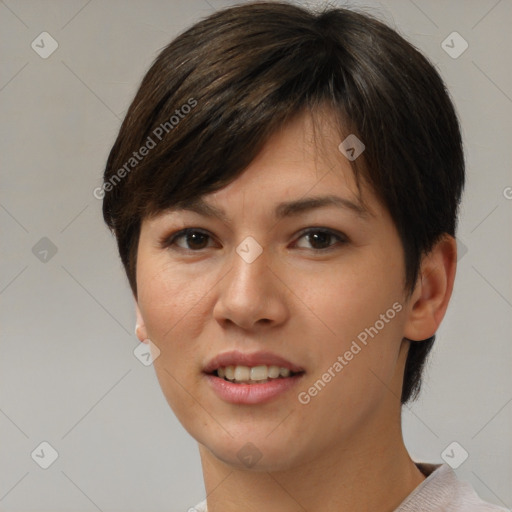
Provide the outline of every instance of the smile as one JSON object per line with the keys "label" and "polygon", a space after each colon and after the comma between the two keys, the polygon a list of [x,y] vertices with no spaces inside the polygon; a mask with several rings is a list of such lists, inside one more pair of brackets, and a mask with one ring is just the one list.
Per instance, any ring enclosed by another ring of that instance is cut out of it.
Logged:
{"label": "smile", "polygon": [[[262,364],[260,367],[251,367],[236,366],[220,368],[212,373],[204,374],[208,385],[218,398],[225,402],[238,405],[243,404],[251,405],[262,404],[283,396],[301,381],[305,372],[295,373],[286,368],[273,367],[269,367],[261,368]],[[264,370],[266,375],[270,374],[275,375],[275,368],[279,370],[279,377],[270,377],[260,380],[256,380],[250,379],[237,381],[236,379],[230,380],[225,377],[227,376],[220,377],[218,373],[224,371],[231,375],[235,376],[235,372],[239,367],[238,374],[242,373],[241,377],[247,377],[249,371],[258,368],[256,371],[262,377]],[[287,376],[281,375],[281,370],[286,370],[282,372]]]}
{"label": "smile", "polygon": [[269,366],[265,365],[260,365],[251,367],[242,365],[231,365],[224,367],[219,367],[213,374],[230,382],[238,383],[255,384],[268,382],[270,380],[293,376],[302,372],[291,372],[289,368],[273,365]]}

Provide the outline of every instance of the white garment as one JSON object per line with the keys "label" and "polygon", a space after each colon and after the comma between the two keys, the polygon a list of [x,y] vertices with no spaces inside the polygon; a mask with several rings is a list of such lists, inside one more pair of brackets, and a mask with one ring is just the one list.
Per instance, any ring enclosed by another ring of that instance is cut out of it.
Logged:
{"label": "white garment", "polygon": [[416,487],[404,500],[394,512],[415,512],[419,511],[426,512],[507,512],[509,510],[481,500],[474,489],[469,483],[458,480],[454,470],[447,464],[416,463],[417,467],[428,477]]}
{"label": "white garment", "polygon": [[[416,463],[417,467],[427,478],[418,485],[393,512],[509,512],[506,508],[491,504],[480,499],[473,487],[468,483],[459,480],[451,467],[447,464]],[[190,509],[187,512],[207,512],[206,499]]]}

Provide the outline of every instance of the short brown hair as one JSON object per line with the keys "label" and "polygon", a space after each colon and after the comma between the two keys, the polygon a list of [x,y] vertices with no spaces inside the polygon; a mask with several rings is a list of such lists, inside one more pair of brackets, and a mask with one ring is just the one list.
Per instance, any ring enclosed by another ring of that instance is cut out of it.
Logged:
{"label": "short brown hair", "polygon": [[[433,65],[397,32],[371,16],[342,8],[325,8],[316,12],[284,2],[253,2],[218,11],[185,31],[162,50],[142,81],[110,153],[104,174],[103,211],[105,221],[115,234],[119,250],[132,290],[136,296],[136,257],[141,222],[146,217],[220,189],[238,177],[257,155],[270,136],[294,116],[309,108],[313,112],[327,104],[345,132],[354,134],[366,145],[362,158],[352,162],[356,178],[364,178],[388,209],[399,232],[405,254],[405,285],[410,291],[416,282],[422,255],[428,252],[444,233],[455,235],[458,209],[465,178],[463,150],[457,115],[443,82]],[[418,396],[424,364],[436,336],[420,342],[410,342],[401,400],[402,404]]]}

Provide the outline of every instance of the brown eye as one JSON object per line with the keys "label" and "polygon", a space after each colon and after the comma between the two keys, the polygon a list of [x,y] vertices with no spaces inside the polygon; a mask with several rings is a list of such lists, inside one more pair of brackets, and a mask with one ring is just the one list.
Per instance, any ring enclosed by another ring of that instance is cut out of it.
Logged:
{"label": "brown eye", "polygon": [[[176,246],[182,249],[197,251],[203,249],[207,247],[207,243],[210,238],[208,234],[198,230],[189,228],[184,230],[180,231],[172,236],[165,244],[166,247]],[[181,239],[185,240],[185,246],[178,244],[177,241]]]}
{"label": "brown eye", "polygon": [[[315,229],[310,229],[302,234],[299,239],[299,240],[303,238],[307,240],[311,247],[315,251],[324,251],[329,249],[335,246],[337,241],[340,244],[345,243],[347,240],[345,236],[341,234],[334,233],[333,231],[324,229],[317,228]],[[335,242],[331,243],[334,238]]]}
{"label": "brown eye", "polygon": [[203,233],[199,232],[190,232],[185,234],[185,238],[186,242],[190,246],[187,248],[196,249],[200,249],[204,248],[207,241],[208,236]]}
{"label": "brown eye", "polygon": [[332,244],[328,243],[331,242],[333,238],[331,234],[324,232],[318,232],[314,233],[310,233],[306,236],[308,240],[312,245],[314,249],[322,249],[330,246]]}

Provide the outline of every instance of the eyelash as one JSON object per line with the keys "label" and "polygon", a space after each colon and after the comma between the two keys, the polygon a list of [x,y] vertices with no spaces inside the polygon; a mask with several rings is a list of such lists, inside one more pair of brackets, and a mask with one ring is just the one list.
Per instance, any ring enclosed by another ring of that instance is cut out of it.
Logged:
{"label": "eyelash", "polygon": [[[164,248],[169,248],[175,250],[172,247],[178,239],[183,238],[192,233],[199,233],[211,238],[208,232],[195,228],[185,228],[165,238],[161,242],[161,246]],[[348,242],[348,237],[341,232],[337,232],[327,228],[316,227],[314,228],[308,228],[300,233],[298,239],[300,239],[308,235],[320,233],[325,234],[333,238],[337,239],[338,243],[342,245]],[[316,253],[325,253],[335,248],[337,244],[332,244],[326,248],[320,249],[312,248],[311,250]],[[181,247],[178,246],[176,250],[188,251],[198,253],[206,249],[206,248],[194,250]]]}

